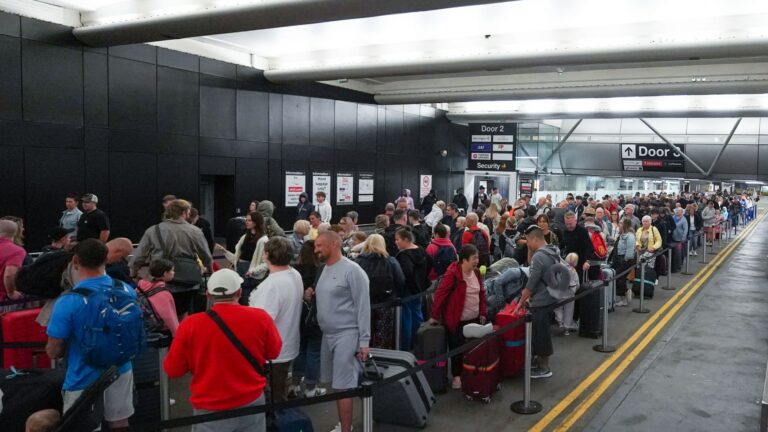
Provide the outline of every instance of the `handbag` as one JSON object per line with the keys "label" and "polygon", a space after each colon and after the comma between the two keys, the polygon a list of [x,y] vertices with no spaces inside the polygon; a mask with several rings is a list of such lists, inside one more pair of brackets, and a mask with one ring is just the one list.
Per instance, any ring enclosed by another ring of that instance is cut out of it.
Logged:
{"label": "handbag", "polygon": [[172,261],[174,265],[175,274],[174,278],[171,282],[172,285],[176,285],[184,287],[192,287],[199,286],[202,282],[202,275],[196,257],[185,254],[181,254],[172,258],[162,235],[158,224],[154,228],[163,252],[163,257]]}

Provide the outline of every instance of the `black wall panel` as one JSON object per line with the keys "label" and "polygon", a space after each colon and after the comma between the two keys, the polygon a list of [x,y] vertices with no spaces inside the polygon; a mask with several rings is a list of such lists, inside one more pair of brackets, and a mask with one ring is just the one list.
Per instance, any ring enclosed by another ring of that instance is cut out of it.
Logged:
{"label": "black wall panel", "polygon": [[58,125],[42,123],[37,123],[25,122],[24,125],[23,145],[33,147],[64,148],[83,148],[83,129],[79,127]]}
{"label": "black wall panel", "polygon": [[[64,207],[64,197],[70,193],[84,190],[84,155],[82,150],[63,149],[53,152],[43,148],[26,148],[25,153],[25,172],[34,174],[27,176],[25,183],[26,196],[33,197],[27,204],[27,221],[30,226],[51,228],[58,225],[58,219]],[[30,243],[39,244],[47,242],[45,230],[30,230],[27,234]]]}
{"label": "black wall panel", "polygon": [[349,150],[354,150],[356,145],[357,135],[357,104],[343,101],[335,101],[335,148]]}
{"label": "black wall panel", "polygon": [[114,57],[110,57],[109,62],[109,121],[112,128],[156,131],[157,100],[156,95],[156,65]]}
{"label": "black wall panel", "polygon": [[25,17],[21,17],[21,37],[25,39],[29,39],[50,44],[69,46],[80,49],[82,45],[74,36],[70,27]]}
{"label": "black wall panel", "polygon": [[198,146],[199,136],[192,136],[168,134],[159,135],[159,143],[158,152],[166,154],[181,154],[198,156],[199,151]]}
{"label": "black wall panel", "polygon": [[84,140],[83,147],[87,150],[93,150],[108,151],[109,147],[109,129],[85,128],[83,132],[84,134]]}
{"label": "black wall panel", "polygon": [[79,125],[83,124],[83,74],[82,51],[22,39],[22,61],[23,105],[24,120],[33,121]]}
{"label": "black wall panel", "polygon": [[108,118],[109,85],[108,72],[108,56],[89,52],[83,52],[84,104],[84,124],[88,126],[94,126],[105,127],[109,125]]}
{"label": "black wall panel", "polygon": [[15,120],[21,119],[22,115],[22,105],[21,101],[22,91],[21,55],[20,40],[16,38],[4,36],[0,36],[0,96],[0,118],[4,119]]}
{"label": "black wall panel", "polygon": [[403,122],[403,134],[401,144],[402,150],[411,149],[418,149],[419,154],[423,149],[419,147],[419,117],[415,115],[407,113],[404,113]]}
{"label": "black wall panel", "polygon": [[237,90],[237,138],[242,140],[269,142],[269,94],[265,93],[243,90]]}
{"label": "black wall panel", "polygon": [[110,206],[111,202],[110,198],[109,155],[108,151],[85,150],[85,184],[83,190],[72,192],[79,193],[93,193],[102,198],[99,204],[100,208],[109,214],[111,209]]}
{"label": "black wall panel", "polygon": [[204,74],[235,80],[237,79],[236,65],[212,59],[201,57],[200,60],[200,72]]}
{"label": "black wall panel", "polygon": [[109,47],[108,52],[110,56],[120,57],[124,58],[153,64],[156,63],[157,57],[157,49],[155,46],[144,44],[132,44],[126,45]]}
{"label": "black wall panel", "polygon": [[199,163],[200,175],[232,175],[235,171],[235,159],[233,158],[222,157],[200,156]]}
{"label": "black wall panel", "polygon": [[357,133],[356,146],[357,150],[363,151],[376,152],[377,128],[377,109],[375,106],[362,104],[357,106]]}
{"label": "black wall panel", "polygon": [[20,16],[14,15],[0,11],[0,35],[4,35],[8,36],[19,37],[20,35]]}
{"label": "black wall panel", "polygon": [[283,138],[282,142],[285,144],[294,144],[305,145],[310,143],[310,99],[306,97],[283,95],[283,113],[282,128]]}
{"label": "black wall panel", "polygon": [[200,135],[213,138],[236,139],[236,94],[234,89],[217,87],[201,86],[200,91]]}
{"label": "black wall panel", "polygon": [[277,94],[269,94],[269,143],[275,142],[279,143],[283,141],[283,95]]}
{"label": "black wall panel", "polygon": [[334,101],[325,99],[312,98],[310,105],[310,121],[309,125],[310,143],[312,146],[328,148],[333,148],[334,144],[334,140],[335,128],[334,124],[335,112]]}
{"label": "black wall panel", "polygon": [[199,208],[199,194],[198,157],[191,155],[173,155],[159,154],[158,159],[157,196],[159,201],[164,195],[173,194],[181,198],[186,199],[192,202],[194,206]]}
{"label": "black wall panel", "polygon": [[162,48],[157,48],[157,62],[158,66],[164,66],[195,72],[199,72],[200,68],[199,57],[194,55]]}
{"label": "black wall panel", "polygon": [[263,159],[247,159],[241,158],[236,160],[236,167],[233,171],[235,176],[236,202],[240,209],[242,214],[247,211],[250,201],[263,199],[268,196],[268,187],[266,179],[268,174],[268,167],[267,160]]}
{"label": "black wall panel", "polygon": [[199,113],[200,100],[199,95],[199,77],[197,73],[164,67],[157,67],[158,130],[157,131],[191,135],[198,135]]}
{"label": "black wall panel", "polygon": [[402,140],[404,139],[403,132],[404,128],[403,121],[403,112],[391,109],[386,109],[386,146],[384,151],[389,154],[401,154]]}
{"label": "black wall panel", "polygon": [[131,152],[156,153],[159,147],[159,135],[144,132],[123,130],[116,130],[112,129],[109,133],[109,148],[110,152]]}
{"label": "black wall panel", "polygon": [[22,217],[26,216],[25,197],[25,186],[24,155],[20,148],[7,146],[0,146],[0,158],[3,162],[3,169],[0,169],[0,184],[3,185],[2,199],[0,199],[0,216],[7,215],[16,215]]}
{"label": "black wall panel", "polygon": [[156,154],[140,153],[110,153],[110,168],[109,172],[110,184],[110,219],[113,237],[125,236],[137,243],[146,229],[160,220],[162,206],[157,191],[158,168]]}

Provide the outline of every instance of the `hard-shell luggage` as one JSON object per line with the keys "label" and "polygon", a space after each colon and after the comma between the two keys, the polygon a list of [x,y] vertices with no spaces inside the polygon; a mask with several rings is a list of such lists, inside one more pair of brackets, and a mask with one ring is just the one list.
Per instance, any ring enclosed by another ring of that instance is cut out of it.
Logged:
{"label": "hard-shell luggage", "polygon": [[[447,352],[446,330],[444,326],[440,325],[430,325],[429,322],[425,322],[419,327],[414,348],[414,354],[419,365],[438,356]],[[442,393],[447,391],[447,359],[438,362],[438,363],[424,370],[424,374],[433,392],[438,393]]]}
{"label": "hard-shell luggage", "polygon": [[158,353],[158,349],[150,344],[147,348],[132,361],[134,380],[136,390],[134,403],[135,409],[134,415],[130,419],[134,423],[159,421],[161,419],[160,398],[160,362]]}
{"label": "hard-shell luggage", "polygon": [[[8,312],[0,315],[0,350],[2,354],[2,367],[10,368],[12,365],[18,369],[25,368],[50,368],[50,360],[45,352],[44,345],[47,341],[46,329],[34,321],[41,311],[41,308]],[[7,343],[40,343],[40,347],[18,348],[3,348],[1,344]]]}
{"label": "hard-shell luggage", "polygon": [[[423,372],[418,372],[389,385],[373,389],[373,417],[376,422],[422,428],[426,426],[430,410],[436,400]],[[417,364],[415,356],[408,352],[370,348],[370,354],[373,360],[365,365],[365,373],[363,379],[374,381],[388,378],[413,367]]]}
{"label": "hard-shell luggage", "polygon": [[[501,374],[506,377],[514,376],[520,372],[524,368],[525,354],[525,325],[521,324],[502,334],[500,339],[501,347]],[[496,316],[496,327],[502,327],[514,321],[524,318],[525,314],[525,309],[520,309],[517,314],[513,313],[518,304],[514,300]]]}
{"label": "hard-shell luggage", "polygon": [[[654,291],[657,279],[657,274],[653,267],[646,266],[644,276],[644,295],[646,299],[653,299]],[[632,286],[632,291],[635,296],[640,296],[640,288],[641,278],[643,274],[639,269],[635,273],[635,279]]]}
{"label": "hard-shell luggage", "polygon": [[662,254],[657,256],[655,260],[654,268],[657,274],[662,276],[666,276],[669,270],[666,255]]}
{"label": "hard-shell luggage", "polygon": [[[603,306],[602,293],[604,291],[599,289],[577,300],[575,307],[577,309],[579,318],[579,336],[582,337],[596,339],[600,337],[602,333],[602,315],[601,311]],[[601,285],[603,281],[589,281],[585,275],[584,281],[577,292],[577,296],[585,291]]]}
{"label": "hard-shell luggage", "polygon": [[462,390],[468,400],[480,400],[485,403],[490,403],[492,394],[499,390],[500,371],[501,367],[499,349],[499,341],[496,337],[487,340],[463,354],[462,371],[461,376]]}
{"label": "hard-shell luggage", "polygon": [[64,381],[65,371],[60,369],[41,369],[19,370],[15,373],[7,369],[2,369],[0,373],[0,390],[2,394],[2,409],[0,413],[0,429],[4,432],[24,432],[26,419],[34,412],[45,409],[55,409],[61,412],[63,404],[61,389]]}

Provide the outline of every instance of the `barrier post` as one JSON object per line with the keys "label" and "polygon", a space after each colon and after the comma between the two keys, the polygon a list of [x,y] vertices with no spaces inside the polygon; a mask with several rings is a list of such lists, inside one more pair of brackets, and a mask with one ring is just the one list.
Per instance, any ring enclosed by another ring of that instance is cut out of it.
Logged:
{"label": "barrier post", "polygon": [[373,432],[373,388],[371,382],[364,382],[362,385],[362,390],[363,420],[363,432]]}
{"label": "barrier post", "polygon": [[534,414],[540,412],[542,409],[542,405],[535,401],[530,400],[531,385],[530,387],[531,379],[532,335],[532,314],[527,311],[525,318],[526,341],[525,350],[524,377],[524,387],[523,400],[512,403],[510,409],[514,412],[520,414]]}
{"label": "barrier post", "polygon": [[668,262],[666,287],[662,287],[663,289],[668,290],[673,290],[675,289],[671,284],[672,265],[673,253],[673,249],[671,246],[668,250],[668,257],[667,255]]}
{"label": "barrier post", "polygon": [[161,420],[165,421],[170,419],[170,402],[169,379],[168,375],[164,372],[163,364],[168,352],[171,340],[170,336],[164,335],[159,340],[158,354],[159,366],[159,377]]}
{"label": "barrier post", "polygon": [[[602,340],[601,344],[595,345],[593,347],[594,350],[598,352],[607,353],[613,352],[617,349],[615,347],[608,345],[608,321],[609,299],[609,293],[606,292],[606,288],[610,286],[607,284],[603,284],[603,317],[602,336]],[[615,283],[615,279],[614,281],[611,283]]]}
{"label": "barrier post", "polygon": [[706,234],[704,233],[702,233],[703,240],[704,244],[703,253],[703,260],[699,262],[701,263],[704,264],[707,264],[707,241]]}
{"label": "barrier post", "polygon": [[686,275],[691,275],[690,271],[689,270],[689,265],[691,258],[691,240],[693,239],[688,239],[686,242],[685,263],[685,270],[681,272],[681,274]]}
{"label": "barrier post", "polygon": [[402,321],[402,304],[398,303],[395,309],[394,325],[395,327],[395,349],[399,350],[401,349],[400,342],[401,344]]}
{"label": "barrier post", "polygon": [[644,303],[645,279],[645,274],[646,260],[641,260],[640,263],[641,266],[640,279],[639,307],[633,309],[633,312],[638,313],[650,313],[649,309],[643,307]]}

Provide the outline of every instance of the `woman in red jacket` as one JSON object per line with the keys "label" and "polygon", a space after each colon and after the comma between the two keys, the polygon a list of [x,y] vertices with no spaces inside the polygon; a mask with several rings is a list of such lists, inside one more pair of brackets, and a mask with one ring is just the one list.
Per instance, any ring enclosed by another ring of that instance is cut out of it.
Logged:
{"label": "woman in red jacket", "polygon": [[[482,277],[477,267],[479,256],[478,249],[474,245],[468,244],[461,247],[458,256],[459,260],[448,267],[442,280],[436,291],[432,312],[432,317],[429,322],[434,325],[441,321],[446,327],[448,343],[451,350],[464,344],[463,327],[470,323],[486,324],[486,309],[485,292],[483,286]],[[453,378],[452,388],[461,389],[461,375],[463,355],[459,354],[451,358],[451,370]]]}

